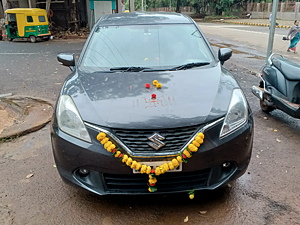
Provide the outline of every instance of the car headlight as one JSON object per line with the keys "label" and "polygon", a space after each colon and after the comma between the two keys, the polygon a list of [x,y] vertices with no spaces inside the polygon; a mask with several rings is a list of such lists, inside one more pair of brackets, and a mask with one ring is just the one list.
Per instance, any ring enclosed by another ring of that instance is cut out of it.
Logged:
{"label": "car headlight", "polygon": [[220,133],[220,137],[222,137],[234,131],[243,125],[248,119],[248,108],[247,104],[246,99],[241,89],[234,89],[231,98],[227,114],[223,123],[223,125]]}
{"label": "car headlight", "polygon": [[66,133],[70,135],[85,141],[90,142],[91,142],[90,136],[89,135],[84,124],[78,111],[71,97],[67,95],[61,95],[59,99],[57,107],[57,111],[56,115],[58,123],[59,128]]}

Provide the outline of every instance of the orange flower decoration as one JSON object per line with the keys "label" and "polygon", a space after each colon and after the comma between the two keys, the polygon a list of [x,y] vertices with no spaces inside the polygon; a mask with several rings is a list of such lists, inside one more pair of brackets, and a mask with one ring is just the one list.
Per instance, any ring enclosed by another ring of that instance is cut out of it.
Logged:
{"label": "orange flower decoration", "polygon": [[[204,135],[202,132],[199,132],[196,137],[192,140],[186,149],[179,155],[171,160],[170,162],[162,164],[154,168],[138,162],[134,160],[126,154],[122,154],[122,153],[118,147],[117,149],[115,144],[111,142],[104,132],[102,132],[97,135],[97,139],[103,146],[107,151],[113,153],[114,157],[119,158],[122,163],[124,163],[131,168],[142,173],[148,174],[149,176],[148,184],[149,188],[148,187],[149,192],[155,192],[157,189],[156,185],[157,181],[156,175],[158,176],[176,168],[183,162],[187,162],[187,158],[191,158],[193,153],[197,152],[199,147],[203,143]],[[156,81],[154,79],[153,83]]]}

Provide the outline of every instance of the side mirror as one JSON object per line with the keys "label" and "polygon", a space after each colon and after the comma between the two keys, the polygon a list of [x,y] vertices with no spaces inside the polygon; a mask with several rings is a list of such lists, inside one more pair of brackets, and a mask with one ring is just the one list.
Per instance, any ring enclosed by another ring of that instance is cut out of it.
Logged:
{"label": "side mirror", "polygon": [[73,70],[73,68],[75,65],[75,59],[73,54],[69,53],[61,53],[57,55],[57,59],[61,64],[62,62],[62,65],[70,67],[71,70]]}
{"label": "side mirror", "polygon": [[220,48],[218,52],[218,58],[220,61],[222,65],[223,65],[225,61],[227,61],[232,55],[232,50],[228,48]]}

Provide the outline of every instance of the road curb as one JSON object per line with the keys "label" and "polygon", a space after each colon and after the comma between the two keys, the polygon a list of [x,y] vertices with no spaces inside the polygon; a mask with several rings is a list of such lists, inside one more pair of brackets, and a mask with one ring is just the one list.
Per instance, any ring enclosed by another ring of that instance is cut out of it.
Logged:
{"label": "road curb", "polygon": [[[220,22],[224,23],[237,24],[247,25],[256,26],[263,26],[270,27],[270,24],[258,23],[243,22],[235,21],[230,21],[225,20],[221,21],[217,21]],[[290,28],[293,26],[289,26],[277,25],[276,28]]]}

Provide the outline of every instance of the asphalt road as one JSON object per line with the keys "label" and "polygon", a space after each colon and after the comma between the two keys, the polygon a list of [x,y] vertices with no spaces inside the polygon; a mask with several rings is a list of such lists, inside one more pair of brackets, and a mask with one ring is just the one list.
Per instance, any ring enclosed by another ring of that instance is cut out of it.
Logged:
{"label": "asphalt road", "polygon": [[[240,51],[247,54],[248,53],[252,55],[265,57],[266,56],[269,39],[269,27],[260,26],[238,25],[234,24],[214,23],[198,23],[199,26],[205,34],[209,37],[209,41],[212,43],[216,42],[218,43],[227,44],[227,46]],[[290,42],[282,40],[283,36],[287,37],[286,36],[289,30],[285,28],[275,28],[274,38],[273,42],[272,49],[274,53],[279,53],[288,58],[295,61],[299,61],[299,55],[292,53],[286,51],[288,47]],[[218,38],[221,39],[221,41],[218,41]]]}
{"label": "asphalt road", "polygon": [[67,76],[70,70],[66,67],[60,66],[56,59],[56,54],[63,52],[71,52],[79,55],[85,40],[52,40],[48,42],[38,42],[34,44],[22,41],[14,42],[0,42],[0,57],[1,61],[0,72],[1,76],[0,93],[12,93],[16,95],[24,95],[48,99],[51,101],[55,101],[63,81]]}
{"label": "asphalt road", "polygon": [[[8,142],[0,143],[0,217],[0,224],[8,225],[89,224],[117,225],[122,224],[156,224],[160,225],[195,224],[231,224],[242,225],[300,224],[300,215],[299,187],[300,157],[299,144],[300,122],[276,110],[269,115],[262,113],[259,108],[258,100],[251,94],[250,87],[259,83],[255,75],[264,63],[266,31],[255,30],[251,27],[247,26],[220,24],[202,24],[200,26],[216,50],[220,47],[231,47],[234,51],[234,55],[225,65],[234,75],[243,89],[252,109],[255,121],[255,133],[252,159],[246,174],[223,190],[212,192],[197,192],[194,200],[190,200],[186,194],[142,197],[132,196],[99,196],[65,185],[61,180],[56,170],[51,149],[49,125],[38,131]],[[83,44],[83,40],[54,40],[33,44],[26,42],[0,42],[0,74],[1,78],[0,87],[1,93],[10,93],[47,99],[54,102],[65,77],[69,72],[68,68],[60,66],[56,60],[56,54],[62,52],[74,52],[78,54]],[[276,45],[276,50],[286,54],[282,41]],[[291,54],[287,57],[297,61],[299,56]]]}

